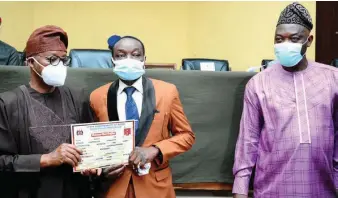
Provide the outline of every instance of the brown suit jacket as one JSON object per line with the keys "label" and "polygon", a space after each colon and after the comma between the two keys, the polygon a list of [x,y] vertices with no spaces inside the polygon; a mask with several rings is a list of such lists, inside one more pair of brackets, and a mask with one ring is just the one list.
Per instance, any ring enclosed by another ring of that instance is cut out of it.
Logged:
{"label": "brown suit jacket", "polygon": [[[156,163],[155,161],[151,163],[150,174],[143,176],[139,176],[131,170],[127,168],[122,176],[116,180],[108,184],[108,188],[102,190],[101,197],[118,198],[124,198],[131,179],[134,187],[136,198],[175,198],[175,193],[173,188],[171,170],[169,166],[169,160],[174,157],[190,149],[195,141],[195,137],[184,113],[182,105],[179,98],[179,94],[175,85],[158,80],[150,79],[143,77],[143,98],[142,111],[139,123],[139,132],[136,138],[136,146],[147,147],[155,145],[159,148],[163,156],[162,164]],[[101,122],[118,120],[117,105],[117,97],[116,93],[118,88],[118,81],[107,84],[93,91],[90,96],[91,107],[96,115],[97,119]]]}

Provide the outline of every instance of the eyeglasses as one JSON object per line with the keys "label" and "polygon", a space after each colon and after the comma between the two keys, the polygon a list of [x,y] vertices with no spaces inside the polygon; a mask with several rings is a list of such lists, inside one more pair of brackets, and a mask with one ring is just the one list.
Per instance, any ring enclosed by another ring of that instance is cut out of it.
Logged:
{"label": "eyeglasses", "polygon": [[45,56],[46,60],[48,60],[51,65],[56,66],[60,63],[61,60],[65,66],[69,66],[71,62],[71,57],[67,56],[61,58],[61,57],[56,56],[52,55],[54,56],[46,57]]}

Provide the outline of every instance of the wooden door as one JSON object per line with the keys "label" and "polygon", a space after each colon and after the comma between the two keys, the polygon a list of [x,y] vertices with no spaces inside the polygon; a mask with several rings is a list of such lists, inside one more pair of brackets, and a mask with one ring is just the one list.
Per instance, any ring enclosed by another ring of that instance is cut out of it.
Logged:
{"label": "wooden door", "polygon": [[316,1],[316,36],[315,40],[316,44],[316,61],[322,63],[326,64],[330,64],[334,59],[338,59],[338,2],[336,1],[329,2],[321,1]]}

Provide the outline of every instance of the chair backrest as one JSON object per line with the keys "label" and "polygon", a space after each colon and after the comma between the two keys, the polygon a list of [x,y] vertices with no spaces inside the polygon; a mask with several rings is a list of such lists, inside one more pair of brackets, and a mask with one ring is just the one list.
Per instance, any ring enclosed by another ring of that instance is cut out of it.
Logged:
{"label": "chair backrest", "polygon": [[110,50],[92,49],[72,49],[70,52],[70,56],[72,60],[71,63],[71,67],[79,68],[112,68],[112,55]]}
{"label": "chair backrest", "polygon": [[186,59],[183,59],[182,62],[182,69],[185,70],[191,70],[210,71],[230,71],[229,62],[226,60],[209,59],[201,58],[190,58]]}
{"label": "chair backrest", "polygon": [[333,60],[331,63],[331,65],[338,68],[338,58],[334,59]]}
{"label": "chair backrest", "polygon": [[270,62],[274,60],[271,59],[263,59],[261,63],[262,67],[265,69],[266,69],[269,63]]}
{"label": "chair backrest", "polygon": [[25,53],[26,52],[17,51],[19,55],[20,62],[20,66],[24,66],[25,64],[25,60],[26,62],[25,58],[26,60]]}

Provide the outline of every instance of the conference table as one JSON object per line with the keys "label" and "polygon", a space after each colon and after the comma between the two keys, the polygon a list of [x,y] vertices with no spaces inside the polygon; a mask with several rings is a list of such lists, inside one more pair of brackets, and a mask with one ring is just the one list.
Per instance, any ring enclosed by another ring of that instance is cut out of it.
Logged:
{"label": "conference table", "polygon": [[[234,152],[238,134],[243,102],[243,98],[245,86],[248,81],[255,73],[243,72],[224,72],[190,71],[160,70],[146,70],[146,76],[175,84],[180,94],[180,98],[189,121],[196,136],[196,141],[191,150],[170,160],[170,166],[172,170],[174,187],[178,190],[194,190],[229,191],[232,189],[233,179],[232,169],[234,160]],[[117,77],[111,69],[95,69],[69,68],[66,83],[66,85],[79,89],[84,89],[88,94],[97,87],[117,79]],[[29,81],[29,71],[28,67],[0,67],[0,93],[14,88]]]}

